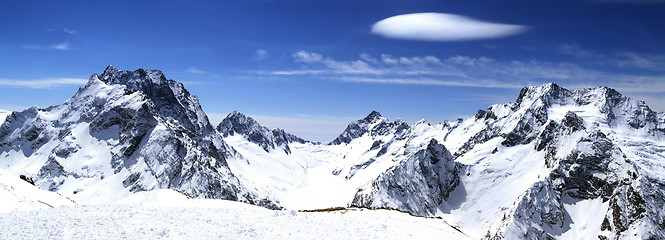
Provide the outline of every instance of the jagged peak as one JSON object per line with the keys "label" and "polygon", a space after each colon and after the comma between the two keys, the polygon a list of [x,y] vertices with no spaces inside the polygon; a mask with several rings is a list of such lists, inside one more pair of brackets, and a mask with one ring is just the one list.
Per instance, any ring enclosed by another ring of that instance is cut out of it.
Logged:
{"label": "jagged peak", "polygon": [[225,135],[233,132],[237,132],[242,133],[243,129],[247,131],[252,130],[249,128],[259,128],[267,130],[268,129],[262,126],[252,118],[242,113],[237,110],[235,110],[228,114],[222,121],[217,128],[225,134]]}
{"label": "jagged peak", "polygon": [[105,70],[104,69],[103,75],[110,75],[114,74],[118,72],[118,69],[116,68],[112,65],[108,65]]}
{"label": "jagged peak", "polygon": [[409,128],[409,125],[401,119],[397,119],[393,122],[389,122],[386,118],[382,117],[378,111],[372,111],[369,115],[362,119],[350,123],[344,131],[328,145],[334,145],[344,143],[350,143],[354,139],[360,137],[366,133],[372,134],[373,136],[386,134],[393,130],[397,130],[399,132]]}
{"label": "jagged peak", "polygon": [[371,122],[375,122],[384,118],[382,116],[378,111],[374,110],[364,118],[363,117],[363,121],[371,123]]}
{"label": "jagged peak", "polygon": [[260,124],[252,118],[243,114],[236,110],[227,115],[217,127],[218,132],[224,137],[235,135],[236,133],[241,135],[251,142],[255,143],[262,147],[267,152],[278,147],[282,147],[287,154],[290,154],[290,149],[288,143],[295,142],[305,143],[307,141],[283,130],[278,128],[270,130],[266,127]]}
{"label": "jagged peak", "polygon": [[162,71],[157,69],[152,69],[140,68],[136,70],[132,71],[128,70],[119,70],[110,64],[105,70],[101,76],[98,76],[99,80],[100,80],[108,84],[118,84],[125,85],[132,88],[135,88],[139,85],[147,84],[151,83],[154,85],[163,85],[169,83]]}
{"label": "jagged peak", "polygon": [[605,101],[609,100],[613,102],[622,100],[627,98],[619,92],[613,88],[605,86],[599,86],[601,87],[588,88],[574,91],[584,100],[591,101]]}
{"label": "jagged peak", "polygon": [[544,104],[549,104],[553,100],[563,99],[572,95],[571,91],[560,86],[553,82],[551,82],[546,84],[533,86],[527,86],[522,89],[515,103],[518,107],[525,103],[539,99],[543,100]]}
{"label": "jagged peak", "polygon": [[224,119],[222,122],[228,122],[232,124],[233,125],[241,125],[244,127],[254,127],[266,128],[261,125],[254,119],[242,113],[237,110],[234,110],[234,111],[228,114]]}
{"label": "jagged peak", "polygon": [[228,114],[226,118],[233,119],[252,119],[253,121],[253,118],[249,117],[246,115],[242,113],[237,110],[235,110]]}

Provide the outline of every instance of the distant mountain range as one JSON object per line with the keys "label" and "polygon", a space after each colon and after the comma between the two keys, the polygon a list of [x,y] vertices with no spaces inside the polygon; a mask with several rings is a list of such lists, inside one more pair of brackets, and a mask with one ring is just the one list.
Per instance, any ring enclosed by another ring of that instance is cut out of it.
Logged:
{"label": "distant mountain range", "polygon": [[235,200],[273,209],[316,209],[336,207],[388,208],[407,212],[419,216],[438,216],[468,236],[479,239],[665,239],[665,131],[665,113],[654,112],[643,102],[630,99],[610,88],[600,87],[570,91],[553,83],[523,88],[515,102],[493,105],[469,118],[435,124],[422,121],[410,125],[399,119],[391,121],[374,111],[364,118],[351,123],[334,141],[325,144],[313,143],[279,129],[267,129],[250,117],[234,110],[216,128],[210,124],[196,97],[188,92],[181,83],[167,79],[160,70],[121,71],[109,65],[102,75],[93,74],[87,84],[63,104],[46,108],[33,108],[9,113],[0,128],[0,168],[7,172],[33,179],[36,186],[57,193],[78,203],[98,203],[113,202],[135,192],[156,189],[173,189],[191,197]]}

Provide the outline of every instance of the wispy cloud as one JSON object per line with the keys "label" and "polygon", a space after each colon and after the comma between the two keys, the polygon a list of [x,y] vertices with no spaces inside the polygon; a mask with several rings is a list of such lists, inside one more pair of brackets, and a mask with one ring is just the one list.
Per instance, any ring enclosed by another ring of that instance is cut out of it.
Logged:
{"label": "wispy cloud", "polygon": [[576,44],[560,44],[558,48],[558,52],[562,54],[569,55],[582,59],[587,59],[592,58],[596,56],[596,54],[581,48],[581,47]]}
{"label": "wispy cloud", "polygon": [[204,71],[203,71],[192,66],[190,67],[186,70],[184,71],[188,73],[201,74],[205,74],[208,72]]}
{"label": "wispy cloud", "polygon": [[[432,56],[396,57],[386,54],[375,56],[367,54],[360,54],[358,59],[342,61],[316,53],[301,50],[292,54],[295,63],[300,65],[295,69],[254,72],[260,75],[266,75],[286,77],[301,76],[338,81],[363,83],[416,85],[449,86],[491,88],[520,88],[526,85],[532,85],[550,82],[556,82],[565,86],[574,88],[604,85],[616,88],[624,92],[637,93],[665,93],[665,75],[658,72],[650,74],[634,74],[610,72],[584,67],[578,64],[567,62],[553,62],[533,60],[528,61],[510,60],[501,60],[485,57],[473,57],[457,55],[444,58]],[[647,58],[642,65],[646,66],[657,65],[660,61],[656,58],[637,55],[632,58]],[[592,52],[585,55],[583,57],[594,58]]]}
{"label": "wispy cloud", "polygon": [[575,44],[561,44],[558,48],[558,53],[568,55],[585,60],[590,63],[598,65],[605,65],[623,68],[629,68],[653,71],[658,71],[662,72],[665,71],[665,54],[639,54],[635,52],[629,52],[625,51],[621,52],[606,54],[602,54],[585,49]]}
{"label": "wispy cloud", "polygon": [[77,31],[79,30],[73,29],[64,28],[63,31],[69,34],[76,34],[80,33]]}
{"label": "wispy cloud", "polygon": [[71,48],[69,44],[67,43],[62,43],[60,44],[53,45],[51,46],[53,49],[60,50],[71,50]]}
{"label": "wispy cloud", "polygon": [[59,86],[70,85],[82,85],[87,83],[88,79],[74,78],[48,78],[44,79],[24,80],[10,79],[4,78],[0,78],[0,86],[14,87],[25,88],[34,88],[38,89],[43,88],[50,88]]}
{"label": "wispy cloud", "polygon": [[266,50],[261,49],[257,49],[253,55],[252,56],[252,60],[259,61],[267,59],[270,55],[269,54]]}
{"label": "wispy cloud", "polygon": [[72,50],[72,48],[70,44],[68,43],[59,43],[61,44],[47,45],[35,45],[33,44],[25,45],[22,47],[26,49],[39,50],[59,50],[63,51],[68,50]]}
{"label": "wispy cloud", "polygon": [[411,40],[434,41],[463,41],[480,39],[497,38],[515,35],[526,31],[527,26],[497,23],[483,21],[459,15],[443,13],[413,13],[390,17],[377,22],[372,26],[371,33],[390,38]]}
{"label": "wispy cloud", "polygon": [[392,84],[419,85],[446,86],[476,87],[489,88],[519,88],[523,87],[523,85],[507,83],[503,83],[494,81],[450,81],[440,80],[428,78],[383,78],[361,77],[341,77],[340,80],[348,82],[369,83]]}

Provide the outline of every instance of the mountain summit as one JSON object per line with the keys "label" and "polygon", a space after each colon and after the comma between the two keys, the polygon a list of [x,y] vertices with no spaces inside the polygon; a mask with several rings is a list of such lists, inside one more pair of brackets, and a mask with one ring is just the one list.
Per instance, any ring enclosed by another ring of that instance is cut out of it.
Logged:
{"label": "mountain summit", "polygon": [[34,108],[12,113],[0,129],[0,143],[5,166],[15,171],[21,171],[34,177],[36,184],[45,189],[58,192],[75,200],[101,202],[112,201],[125,193],[163,188],[174,189],[192,197],[217,198],[242,201],[272,207],[277,207],[271,201],[259,198],[249,190],[244,188],[228,168],[227,160],[239,158],[235,153],[221,138],[210,124],[196,97],[190,94],[179,81],[167,80],[160,70],[140,69],[133,71],[121,71],[109,65],[102,75],[93,74],[86,85],[63,104],[42,109]]}
{"label": "mountain summit", "polygon": [[234,111],[224,118],[221,123],[217,126],[217,130],[225,137],[231,136],[237,134],[241,135],[251,142],[259,145],[267,152],[273,149],[281,148],[288,154],[292,152],[288,144],[294,142],[305,143],[307,141],[296,136],[285,132],[284,130],[278,128],[271,130],[261,125],[252,118],[245,115],[237,111]]}
{"label": "mountain summit", "polygon": [[450,225],[465,235],[477,239],[661,239],[665,238],[665,139],[665,113],[654,112],[642,101],[633,100],[608,87],[568,90],[554,83],[524,87],[514,102],[493,105],[466,119],[436,124],[420,121],[410,125],[400,119],[389,121],[376,111],[350,124],[337,138],[327,145],[311,143],[278,129],[270,130],[239,111],[231,112],[215,129],[211,126],[196,97],[188,93],[181,83],[167,79],[160,70],[121,71],[109,65],[102,75],[94,74],[86,85],[63,104],[46,108],[33,108],[9,114],[0,128],[0,167],[9,173],[33,180],[38,187],[53,191],[81,203],[112,202],[133,192],[165,188],[173,189],[192,197],[236,200],[266,207],[304,210],[355,207],[406,211],[416,216],[441,217],[441,225]]}

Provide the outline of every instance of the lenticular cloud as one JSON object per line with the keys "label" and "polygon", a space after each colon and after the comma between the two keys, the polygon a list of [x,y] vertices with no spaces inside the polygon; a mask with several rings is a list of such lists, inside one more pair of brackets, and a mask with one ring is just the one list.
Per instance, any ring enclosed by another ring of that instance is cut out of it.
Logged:
{"label": "lenticular cloud", "polygon": [[526,26],[486,22],[458,15],[442,13],[414,13],[394,16],[384,19],[376,23],[372,26],[371,33],[380,35],[389,38],[430,41],[460,41],[503,37],[518,34],[526,30]]}

